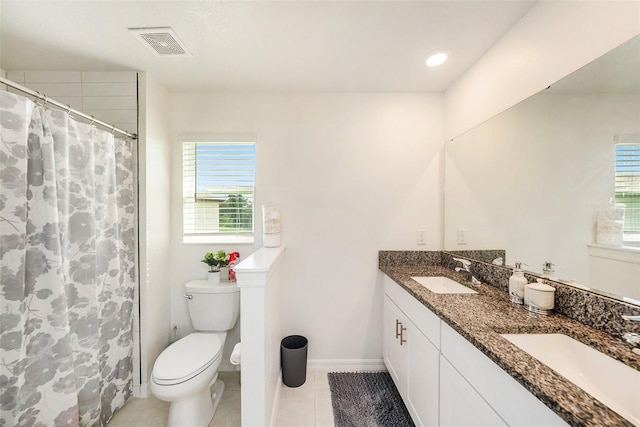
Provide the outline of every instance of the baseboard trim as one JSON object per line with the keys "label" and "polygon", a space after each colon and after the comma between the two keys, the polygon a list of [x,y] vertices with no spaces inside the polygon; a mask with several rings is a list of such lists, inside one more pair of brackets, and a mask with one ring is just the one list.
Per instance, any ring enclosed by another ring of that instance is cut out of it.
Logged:
{"label": "baseboard trim", "polygon": [[133,387],[133,397],[138,398],[146,398],[149,396],[148,389],[148,385],[146,384],[135,384]]}
{"label": "baseboard trim", "polygon": [[218,372],[237,372],[241,370],[240,365],[236,365],[232,364],[229,362],[222,362],[218,370]]}
{"label": "baseboard trim", "polygon": [[283,385],[282,376],[282,371],[280,368],[278,376],[278,381],[276,385],[272,410],[270,423],[270,427],[274,427],[276,426],[278,411],[280,396]]}
{"label": "baseboard trim", "polygon": [[309,369],[327,371],[386,371],[386,367],[382,359],[309,359],[307,365]]}

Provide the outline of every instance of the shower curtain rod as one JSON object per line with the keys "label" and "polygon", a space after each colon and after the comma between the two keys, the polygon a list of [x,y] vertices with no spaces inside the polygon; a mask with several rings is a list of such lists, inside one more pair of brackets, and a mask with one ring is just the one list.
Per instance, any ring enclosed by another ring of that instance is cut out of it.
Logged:
{"label": "shower curtain rod", "polygon": [[82,117],[91,121],[92,124],[98,124],[114,132],[117,132],[132,139],[137,139],[137,135],[115,127],[115,126],[94,118],[80,111],[74,109],[69,106],[54,100],[39,92],[30,89],[0,76],[0,83],[11,87],[34,97],[39,101],[43,101],[45,105],[50,104],[68,112],[70,114]]}

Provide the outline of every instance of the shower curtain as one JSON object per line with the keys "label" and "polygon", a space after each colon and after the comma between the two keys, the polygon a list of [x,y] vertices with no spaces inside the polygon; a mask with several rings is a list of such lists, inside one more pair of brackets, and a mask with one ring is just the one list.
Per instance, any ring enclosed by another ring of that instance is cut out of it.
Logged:
{"label": "shower curtain", "polygon": [[22,96],[0,90],[0,268],[0,427],[27,426],[104,426],[132,394],[133,297],[136,280],[136,194],[134,186],[134,160],[131,141],[116,139],[113,134],[73,120],[65,111],[47,109]]}

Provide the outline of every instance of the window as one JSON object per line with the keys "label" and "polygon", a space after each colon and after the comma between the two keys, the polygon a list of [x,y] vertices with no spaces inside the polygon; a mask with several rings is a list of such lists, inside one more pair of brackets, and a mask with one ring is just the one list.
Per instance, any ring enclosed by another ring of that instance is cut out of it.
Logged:
{"label": "window", "polygon": [[253,243],[254,218],[255,142],[183,142],[183,243]]}
{"label": "window", "polygon": [[615,144],[615,202],[626,204],[624,226],[623,225],[624,234],[623,241],[625,245],[640,246],[640,135],[619,136],[615,139],[624,141]]}

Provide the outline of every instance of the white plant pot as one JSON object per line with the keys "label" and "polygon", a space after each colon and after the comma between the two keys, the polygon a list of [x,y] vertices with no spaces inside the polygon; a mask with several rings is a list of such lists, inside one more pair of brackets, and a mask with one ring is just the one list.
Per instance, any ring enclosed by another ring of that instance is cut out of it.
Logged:
{"label": "white plant pot", "polygon": [[220,276],[220,271],[216,272],[208,272],[208,279],[209,283],[214,284],[220,283],[220,279],[221,275]]}
{"label": "white plant pot", "polygon": [[220,272],[220,277],[221,281],[229,281],[229,268],[227,267],[221,267]]}

